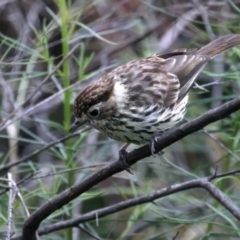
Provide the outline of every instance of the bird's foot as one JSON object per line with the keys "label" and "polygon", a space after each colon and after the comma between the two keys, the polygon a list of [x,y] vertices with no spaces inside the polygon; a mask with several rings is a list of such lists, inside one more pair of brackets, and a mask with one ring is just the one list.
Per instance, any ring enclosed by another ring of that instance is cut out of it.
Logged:
{"label": "bird's foot", "polygon": [[127,161],[128,151],[125,150],[125,148],[121,148],[119,152],[119,161],[122,169],[127,171],[128,173],[133,174],[132,171],[132,170],[128,162]]}
{"label": "bird's foot", "polygon": [[155,137],[151,139],[149,145],[149,147],[151,151],[152,156],[155,157],[157,156],[155,154],[161,155],[160,156],[164,154],[165,150],[164,152],[164,149],[158,152],[156,152],[155,145],[155,143],[159,142],[158,141],[157,137]]}

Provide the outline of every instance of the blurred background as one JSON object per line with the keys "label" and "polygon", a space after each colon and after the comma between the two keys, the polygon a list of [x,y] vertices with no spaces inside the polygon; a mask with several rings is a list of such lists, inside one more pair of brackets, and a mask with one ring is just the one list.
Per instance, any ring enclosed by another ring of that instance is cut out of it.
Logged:
{"label": "blurred background", "polygon": [[[122,144],[105,137],[94,129],[87,129],[80,133],[68,138],[68,131],[73,120],[72,103],[78,92],[105,73],[118,66],[131,60],[182,47],[201,47],[219,36],[230,33],[240,33],[240,0],[99,0],[95,1],[89,0],[1,0],[0,6],[0,178],[6,178],[6,171],[10,172],[17,183],[20,192],[28,209],[32,212],[65,189],[82,180],[86,176],[107,164],[118,159],[118,150]],[[229,117],[208,126],[204,129],[187,137],[167,148],[164,155],[142,160],[133,166],[134,176],[124,171],[104,181],[56,212],[43,222],[42,226],[78,217],[90,211],[111,205],[127,199],[144,195],[173,184],[213,174],[217,166],[219,173],[239,169],[240,154],[239,149],[240,113],[236,112]],[[174,239],[178,232],[177,240],[216,239],[240,239],[239,222],[209,194],[201,189],[192,189],[169,196],[151,203],[138,206],[101,218],[98,223],[91,221],[81,224],[81,229],[77,228],[57,231],[43,236],[41,239],[77,239],[115,239],[138,240]],[[237,47],[212,60],[204,70],[190,94],[190,99],[185,121],[191,120],[216,107],[238,96],[240,91],[240,48]],[[218,179],[215,183],[236,205],[240,206],[240,183],[237,176]],[[0,240],[6,231],[8,204],[7,183],[2,181],[0,187]],[[12,232],[16,235],[20,234],[24,221],[28,218],[18,197],[13,204]],[[131,145],[130,150],[138,146]],[[22,161],[10,168],[17,161]]]}

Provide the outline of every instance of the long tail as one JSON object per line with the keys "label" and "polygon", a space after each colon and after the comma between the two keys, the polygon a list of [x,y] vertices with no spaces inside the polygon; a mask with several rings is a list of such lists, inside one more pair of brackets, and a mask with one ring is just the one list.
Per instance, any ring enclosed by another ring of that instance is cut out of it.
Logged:
{"label": "long tail", "polygon": [[212,58],[228,49],[229,49],[240,44],[240,34],[230,34],[217,38],[219,39],[214,40],[208,44],[197,51],[197,54],[202,55],[206,55],[211,57]]}

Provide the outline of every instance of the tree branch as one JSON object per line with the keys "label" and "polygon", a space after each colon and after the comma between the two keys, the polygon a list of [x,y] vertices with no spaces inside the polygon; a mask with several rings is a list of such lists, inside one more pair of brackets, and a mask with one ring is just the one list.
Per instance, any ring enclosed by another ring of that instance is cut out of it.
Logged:
{"label": "tree branch", "polygon": [[[234,216],[240,221],[240,210],[229,200],[226,197],[211,181],[216,179],[233,175],[240,173],[240,170],[236,170],[222,174],[215,174],[212,176],[186,181],[182,183],[169,186],[153,192],[147,195],[130,199],[110,206],[92,211],[77,218],[69,220],[59,222],[54,224],[48,225],[38,230],[38,234],[41,235],[47,234],[56,231],[61,230],[72,227],[78,227],[79,224],[90,221],[96,219],[96,217],[101,218],[108,215],[142,204],[146,203],[150,203],[157,199],[165,197],[173,194],[179,192],[196,188],[204,188]],[[17,237],[11,240],[18,240],[21,238]]]}
{"label": "tree branch", "polygon": [[[35,234],[41,222],[51,214],[55,211],[71,201],[94,186],[100,182],[106,179],[116,173],[122,171],[119,161],[115,161],[107,166],[85,178],[81,183],[75,185],[56,196],[34,212],[31,215],[27,220],[24,225],[21,239],[35,240]],[[156,152],[158,152],[175,142],[190,134],[199,130],[203,128],[207,125],[214,122],[224,118],[236,111],[240,109],[240,97],[228,102],[220,107],[211,110],[199,117],[174,129],[168,131],[158,138],[155,146]],[[129,153],[127,160],[129,163],[131,165],[142,159],[151,155],[151,153],[148,144]],[[205,188],[207,186],[201,186]]]}
{"label": "tree branch", "polygon": [[146,203],[150,203],[157,199],[162,198],[181,191],[188,190],[194,188],[198,188],[200,187],[206,190],[230,212],[240,221],[240,210],[233,203],[228,200],[222,192],[210,182],[215,179],[232,175],[240,173],[240,169],[235,171],[217,175],[215,173],[213,176],[201,178],[200,179],[192,180],[166,187],[147,195],[131,199],[100,209],[92,211],[77,218],[76,219],[68,220],[46,226],[38,230],[39,235],[41,235],[71,227],[75,227],[82,223],[92,220],[96,219],[96,215],[101,218],[110,214],[115,213],[128,208],[142,204]]}

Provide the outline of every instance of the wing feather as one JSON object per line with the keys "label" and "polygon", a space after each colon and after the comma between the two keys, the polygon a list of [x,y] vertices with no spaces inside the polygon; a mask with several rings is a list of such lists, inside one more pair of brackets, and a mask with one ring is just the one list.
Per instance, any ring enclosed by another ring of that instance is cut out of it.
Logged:
{"label": "wing feather", "polygon": [[177,102],[182,100],[185,97],[196,78],[207,63],[211,57],[197,54],[197,49],[178,49],[169,53],[157,54],[151,57],[132,61],[115,69],[110,73],[114,80],[115,81],[123,84],[128,93],[128,98],[126,102],[136,106],[155,105],[160,108],[166,108]]}
{"label": "wing feather", "polygon": [[165,59],[160,58],[155,55],[149,58],[133,61],[117,68],[110,73],[114,80],[124,85],[128,92],[128,101],[133,105],[138,106],[151,105],[155,105],[160,108],[167,107],[177,101],[179,94],[180,83],[177,76],[165,70]]}

